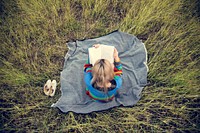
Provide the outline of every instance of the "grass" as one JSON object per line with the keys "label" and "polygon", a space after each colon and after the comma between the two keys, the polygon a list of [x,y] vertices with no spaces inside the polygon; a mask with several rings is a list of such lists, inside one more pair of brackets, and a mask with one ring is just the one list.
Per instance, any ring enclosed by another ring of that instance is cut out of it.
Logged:
{"label": "grass", "polygon": [[[103,0],[85,0],[63,1],[43,0],[39,1],[31,0],[2,0],[0,3],[0,30],[0,89],[0,132],[82,132],[200,132],[200,119],[199,115],[200,109],[200,61],[199,57],[200,45],[200,2],[197,0],[136,0],[113,0],[109,1]],[[69,40],[73,39],[94,38],[108,33],[116,29],[135,35],[145,43],[148,53],[148,65],[150,70],[148,76],[149,85],[145,87],[140,101],[133,107],[120,107],[100,112],[94,112],[86,115],[76,114],[72,112],[65,114],[56,109],[49,107],[62,95],[58,89],[55,97],[51,98],[44,95],[42,88],[47,79],[53,78],[59,81],[60,72],[62,69],[65,55],[68,49],[65,44]]]}

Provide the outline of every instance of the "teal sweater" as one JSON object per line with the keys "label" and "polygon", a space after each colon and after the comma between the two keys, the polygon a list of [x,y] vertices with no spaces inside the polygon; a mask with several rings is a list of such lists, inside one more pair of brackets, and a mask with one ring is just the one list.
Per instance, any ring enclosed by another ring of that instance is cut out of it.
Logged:
{"label": "teal sweater", "polygon": [[84,66],[84,79],[86,86],[86,94],[92,98],[92,99],[105,102],[108,101],[112,100],[117,93],[117,90],[121,87],[122,83],[122,77],[121,79],[122,71],[122,64],[119,62],[114,62],[115,66],[113,72],[114,70],[115,75],[113,81],[114,79],[116,83],[116,87],[115,88],[111,90],[106,93],[95,88],[93,86],[91,83],[91,79],[93,78],[92,73],[92,69],[91,71],[92,65],[88,63],[87,62]]}

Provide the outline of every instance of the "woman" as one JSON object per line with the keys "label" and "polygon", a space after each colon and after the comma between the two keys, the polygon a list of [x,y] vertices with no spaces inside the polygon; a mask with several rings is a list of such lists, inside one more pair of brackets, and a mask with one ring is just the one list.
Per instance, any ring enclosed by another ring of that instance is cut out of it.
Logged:
{"label": "woman", "polygon": [[[114,64],[110,63],[109,61],[105,59],[101,59],[97,60],[93,67],[88,61],[84,66],[84,80],[86,84],[86,94],[92,98],[92,99],[103,102],[107,102],[112,100],[115,96],[117,94],[117,90],[121,87],[122,83],[122,77],[121,79],[122,71],[122,66],[120,62],[120,58],[119,58],[117,49],[115,47],[114,52]],[[96,44],[92,46],[98,48],[100,45],[101,44]]]}

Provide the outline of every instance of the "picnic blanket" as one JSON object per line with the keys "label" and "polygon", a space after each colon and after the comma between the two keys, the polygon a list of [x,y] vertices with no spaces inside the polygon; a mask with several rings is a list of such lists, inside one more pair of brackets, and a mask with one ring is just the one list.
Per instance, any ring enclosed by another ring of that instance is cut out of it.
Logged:
{"label": "picnic blanket", "polygon": [[[68,112],[70,111],[83,114],[92,112],[105,110],[122,105],[123,106],[132,106],[137,103],[141,96],[141,92],[144,87],[147,83],[147,74],[148,70],[147,61],[147,52],[145,46],[136,36],[119,31],[114,31],[108,34],[97,38],[82,40],[78,40],[71,42],[67,42],[68,51],[66,55],[63,69],[61,73],[60,79],[61,85],[61,96],[56,103],[52,104],[52,107],[57,107],[63,112]],[[123,73],[122,78],[123,82],[122,87],[118,90],[118,94],[116,96],[112,101],[105,103],[95,101],[90,98],[86,93],[83,72],[83,66],[88,58],[88,48],[94,44],[102,44],[115,46],[118,50],[120,59],[123,66]]]}

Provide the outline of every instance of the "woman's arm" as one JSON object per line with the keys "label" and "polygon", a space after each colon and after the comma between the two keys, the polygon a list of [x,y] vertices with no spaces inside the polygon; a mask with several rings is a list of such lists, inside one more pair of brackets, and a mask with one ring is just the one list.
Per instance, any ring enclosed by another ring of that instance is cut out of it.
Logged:
{"label": "woman's arm", "polygon": [[87,72],[91,72],[92,68],[92,64],[89,63],[89,58],[84,65],[84,72],[89,73]]}
{"label": "woman's arm", "polygon": [[119,58],[117,49],[115,47],[114,52],[114,67],[115,65],[114,70],[115,75],[120,76],[122,75],[122,65],[120,61],[120,58]]}
{"label": "woman's arm", "polygon": [[89,58],[84,65],[84,81],[87,87],[90,86],[90,82],[92,77],[92,72],[91,74],[92,70],[92,64],[89,63]]}

